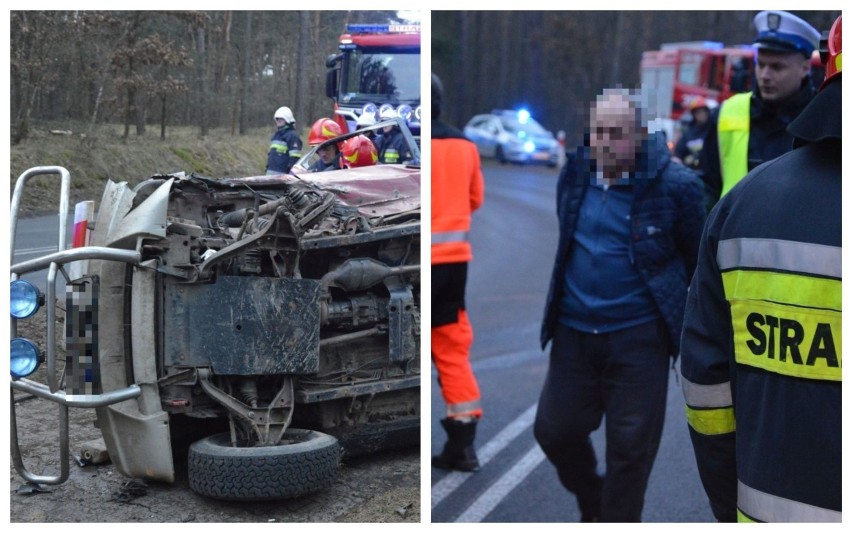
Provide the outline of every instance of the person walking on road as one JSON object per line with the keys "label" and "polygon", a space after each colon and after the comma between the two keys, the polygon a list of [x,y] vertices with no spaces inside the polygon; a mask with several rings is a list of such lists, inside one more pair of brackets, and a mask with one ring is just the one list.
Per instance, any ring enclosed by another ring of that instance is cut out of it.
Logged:
{"label": "person walking on road", "polygon": [[[701,230],[705,219],[702,182],[693,172],[673,160],[661,134],[649,135],[642,123],[638,96],[624,89],[604,90],[591,107],[587,145],[570,154],[557,184],[557,207],[560,235],[541,331],[542,349],[552,340],[548,371],[539,402],[534,428],[535,438],[556,470],[562,485],[577,496],[582,521],[632,522],[641,520],[645,490],[661,437],[665,413],[670,356],[677,356],[688,282],[694,269]],[[601,425],[602,417],[606,422],[606,474],[598,474],[597,460],[589,435]]]}
{"label": "person walking on road", "polygon": [[268,160],[266,170],[266,175],[287,174],[302,155],[302,142],[298,134],[295,130],[295,119],[289,107],[279,107],[274,114],[274,120],[276,124],[276,130],[272,137],[268,153]]}
{"label": "person walking on road", "polygon": [[477,471],[479,464],[474,445],[477,423],[483,413],[478,384],[469,361],[470,348],[473,341],[473,332],[465,308],[465,293],[468,263],[473,258],[468,237],[472,212],[480,207],[484,198],[484,185],[477,148],[461,132],[439,120],[443,97],[443,88],[439,78],[433,72],[431,85],[432,111],[431,240],[432,308],[431,329],[432,359],[438,373],[438,379],[446,406],[446,418],[440,420],[448,438],[442,452],[432,458],[432,465],[438,468],[465,471]]}
{"label": "person walking on road", "polygon": [[824,60],[827,76],[818,94],[789,127],[796,149],[753,170],[718,203],[710,214],[702,239],[697,269],[690,288],[682,340],[682,381],[690,433],[700,475],[715,517],[722,522],[841,522],[842,378],[841,99],[841,18],[837,18],[829,33]]}
{"label": "person walking on road", "polygon": [[702,160],[703,178],[707,185],[711,206],[751,170],[761,163],[777,157],[791,150],[793,138],[787,131],[788,124],[804,109],[815,93],[810,74],[811,57],[819,41],[819,33],[805,21],[785,11],[762,11],[755,16],[754,21],[758,34],[754,42],[757,51],[756,70],[757,91],[737,94],[725,100],[711,119],[712,132],[706,139]]}

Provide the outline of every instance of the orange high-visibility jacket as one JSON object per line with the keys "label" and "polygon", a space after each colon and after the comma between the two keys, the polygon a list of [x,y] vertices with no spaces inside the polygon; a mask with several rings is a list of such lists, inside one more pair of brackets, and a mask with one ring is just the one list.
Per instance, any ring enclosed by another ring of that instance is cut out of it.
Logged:
{"label": "orange high-visibility jacket", "polygon": [[468,237],[470,227],[471,213],[481,206],[484,198],[484,184],[480,166],[480,159],[475,145],[464,137],[462,132],[434,119],[432,124],[431,219],[432,232],[431,241],[432,264],[468,262],[473,258]]}

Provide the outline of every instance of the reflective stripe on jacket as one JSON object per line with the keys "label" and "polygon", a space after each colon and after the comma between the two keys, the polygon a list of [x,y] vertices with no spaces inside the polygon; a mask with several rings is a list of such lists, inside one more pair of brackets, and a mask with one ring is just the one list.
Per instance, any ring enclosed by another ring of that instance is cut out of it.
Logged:
{"label": "reflective stripe on jacket", "polygon": [[718,136],[720,163],[722,174],[722,185],[721,196],[723,196],[748,173],[748,157],[750,118],[750,104],[752,92],[733,95],[721,105],[718,123]]}
{"label": "reflective stripe on jacket", "polygon": [[756,168],[716,205],[705,226],[697,268],[689,290],[681,346],[681,368],[689,429],[701,478],[716,518],[722,521],[751,521],[828,522],[841,520],[841,401],[842,385],[841,160],[838,140],[806,145]]}
{"label": "reflective stripe on jacket", "polygon": [[479,208],[484,198],[484,184],[480,166],[480,159],[475,145],[466,139],[460,131],[433,119],[431,148],[432,152],[432,181],[431,216],[432,238],[431,244],[432,264],[468,262],[473,258],[468,238],[472,212]]}

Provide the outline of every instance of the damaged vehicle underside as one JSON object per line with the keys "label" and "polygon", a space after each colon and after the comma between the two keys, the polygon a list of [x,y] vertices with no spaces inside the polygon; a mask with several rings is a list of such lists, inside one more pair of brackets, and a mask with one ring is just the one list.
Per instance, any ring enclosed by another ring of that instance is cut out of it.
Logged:
{"label": "damaged vehicle underside", "polygon": [[[12,267],[13,278],[48,265],[67,276],[65,378],[44,385],[13,374],[12,386],[68,406],[93,406],[112,461],[127,476],[173,482],[175,470],[171,446],[173,431],[189,424],[225,428],[191,444],[187,470],[191,489],[208,497],[245,501],[284,498],[319,490],[334,483],[341,453],[352,455],[419,443],[420,384],[420,167],[408,165],[378,165],[323,173],[224,179],[177,175],[154,176],[135,187],[108,182],[89,244]],[[28,472],[16,453],[13,405],[13,456],[22,478],[46,481]],[[80,277],[69,276],[67,263],[83,261]]]}

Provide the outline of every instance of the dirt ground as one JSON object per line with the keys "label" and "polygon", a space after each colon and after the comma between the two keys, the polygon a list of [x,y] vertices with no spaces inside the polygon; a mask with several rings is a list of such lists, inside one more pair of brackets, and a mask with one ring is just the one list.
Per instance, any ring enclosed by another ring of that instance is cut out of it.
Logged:
{"label": "dirt ground", "polygon": [[[189,490],[186,472],[188,443],[175,446],[174,454],[177,482],[173,485],[149,482],[143,485],[120,474],[111,463],[81,466],[72,457],[80,455],[83,443],[100,438],[100,431],[94,427],[95,410],[70,408],[70,451],[72,455],[69,480],[58,486],[28,486],[15,470],[14,464],[10,459],[10,522],[15,523],[50,522],[162,522],[185,523],[236,522],[421,522],[420,451],[416,448],[379,453],[364,457],[344,459],[335,485],[328,490],[294,499],[259,503],[232,503],[204,498]],[[20,444],[27,469],[36,475],[55,475],[59,474],[58,428],[58,407],[53,403],[15,391],[15,398]],[[19,335],[27,333],[19,327]]]}

